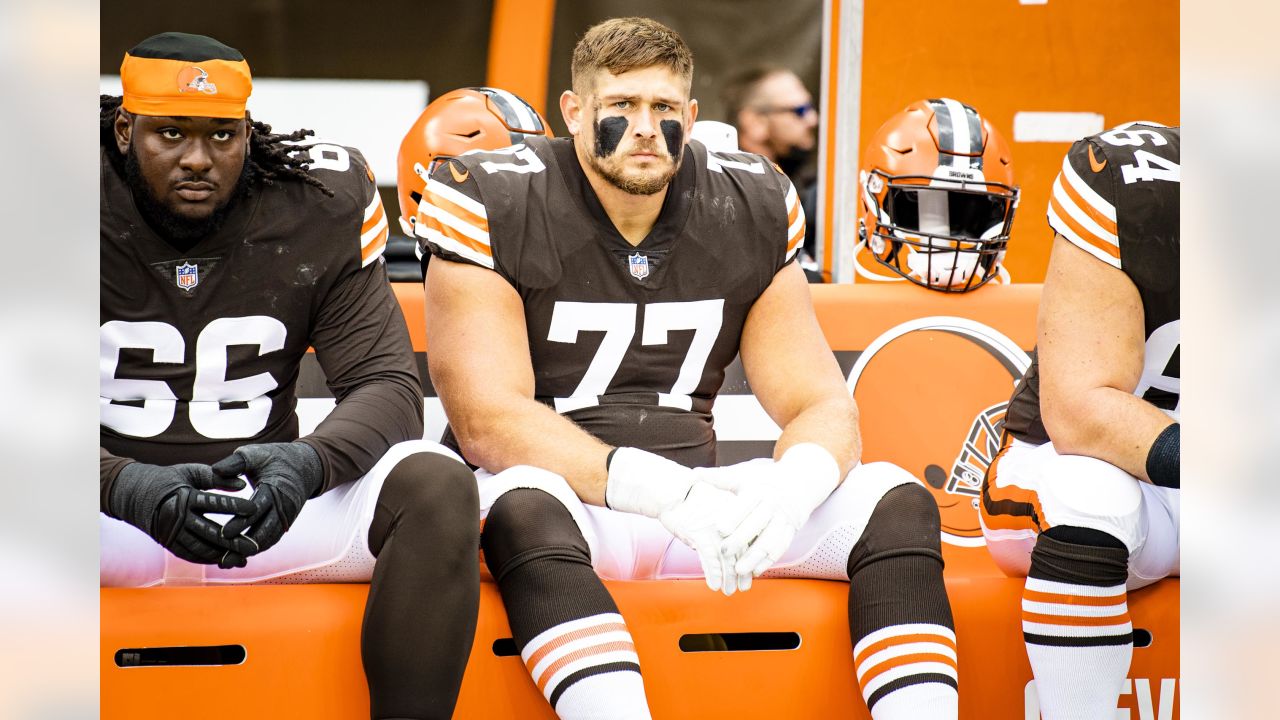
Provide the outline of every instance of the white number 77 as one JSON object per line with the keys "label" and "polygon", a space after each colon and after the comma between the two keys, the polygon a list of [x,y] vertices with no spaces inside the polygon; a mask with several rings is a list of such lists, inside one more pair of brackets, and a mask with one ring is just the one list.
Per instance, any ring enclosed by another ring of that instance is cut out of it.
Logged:
{"label": "white number 77", "polygon": [[[638,305],[631,303],[588,303],[557,301],[554,306],[548,337],[551,342],[576,343],[579,331],[604,331],[605,335],[582,380],[568,398],[554,398],[555,410],[562,413],[599,404],[599,396],[605,393],[617,372],[635,334]],[[649,304],[645,306],[645,317],[641,340],[642,345],[666,345],[671,330],[694,330],[694,337],[676,380],[669,393],[658,393],[660,405],[690,410],[692,405],[691,393],[696,389],[722,324],[724,299]]]}

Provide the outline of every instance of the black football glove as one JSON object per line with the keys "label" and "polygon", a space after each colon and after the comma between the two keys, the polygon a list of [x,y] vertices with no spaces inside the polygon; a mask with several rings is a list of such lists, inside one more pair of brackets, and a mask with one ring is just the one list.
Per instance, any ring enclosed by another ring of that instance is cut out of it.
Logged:
{"label": "black football glove", "polygon": [[205,492],[211,489],[238,490],[244,487],[243,481],[226,479],[216,476],[209,465],[185,464],[162,466],[134,462],[122,467],[110,492],[108,514],[139,528],[176,556],[193,563],[216,564],[223,568],[244,567],[246,556],[256,551],[252,542],[246,538],[233,535],[224,536],[221,525],[205,517],[205,513],[248,515],[255,511],[253,504],[245,498]]}
{"label": "black football glove", "polygon": [[253,512],[232,518],[223,529],[223,536],[228,539],[242,533],[257,545],[255,552],[264,551],[277,543],[299,514],[305,502],[319,490],[323,482],[323,466],[316,450],[304,442],[245,445],[212,466],[212,471],[220,477],[230,479],[243,474],[257,487],[250,501],[254,507]]}

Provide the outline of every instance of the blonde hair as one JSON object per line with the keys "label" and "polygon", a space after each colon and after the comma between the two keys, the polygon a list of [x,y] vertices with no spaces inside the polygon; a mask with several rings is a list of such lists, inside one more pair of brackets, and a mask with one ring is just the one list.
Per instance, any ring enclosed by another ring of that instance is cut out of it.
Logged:
{"label": "blonde hair", "polygon": [[590,94],[594,87],[595,77],[600,70],[606,70],[615,75],[657,65],[665,66],[685,81],[686,87],[691,83],[693,70],[693,54],[678,32],[652,19],[640,17],[610,19],[592,26],[579,41],[574,49],[571,68],[571,80],[574,92],[580,95]]}

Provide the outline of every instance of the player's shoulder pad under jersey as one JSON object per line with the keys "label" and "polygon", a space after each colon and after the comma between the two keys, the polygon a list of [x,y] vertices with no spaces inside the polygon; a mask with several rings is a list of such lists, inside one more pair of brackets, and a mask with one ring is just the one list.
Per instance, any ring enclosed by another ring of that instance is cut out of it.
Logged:
{"label": "player's shoulder pad under jersey", "polygon": [[522,199],[528,197],[530,184],[542,175],[553,162],[550,147],[545,138],[531,137],[526,142],[497,150],[471,151],[440,164],[428,178],[415,225],[423,249],[449,260],[465,262],[495,270],[494,252],[491,241],[489,209],[484,198]]}
{"label": "player's shoulder pad under jersey", "polygon": [[377,261],[385,250],[389,234],[388,220],[372,170],[360,151],[355,148],[321,141],[301,143],[310,160],[306,170],[334,193],[332,199],[319,192],[309,191],[307,195],[327,211],[318,213],[338,227],[356,227],[358,232],[353,240],[354,248],[358,248],[361,267],[366,267]]}
{"label": "player's shoulder pad under jersey", "polygon": [[731,183],[738,186],[747,202],[760,202],[775,205],[785,217],[785,234],[777,239],[785,248],[784,264],[794,259],[804,240],[806,219],[796,190],[790,180],[775,163],[760,155],[746,152],[724,152],[707,150],[700,142],[694,140],[689,144],[697,152],[705,152],[708,177],[713,185]]}
{"label": "player's shoulder pad under jersey", "polygon": [[1118,218],[1135,199],[1135,184],[1155,182],[1146,188],[1160,196],[1171,196],[1175,216],[1180,172],[1180,128],[1141,121],[1127,123],[1077,141],[1066,154],[1053,187],[1047,213],[1050,226],[1070,242],[1113,267],[1122,268],[1121,225]]}

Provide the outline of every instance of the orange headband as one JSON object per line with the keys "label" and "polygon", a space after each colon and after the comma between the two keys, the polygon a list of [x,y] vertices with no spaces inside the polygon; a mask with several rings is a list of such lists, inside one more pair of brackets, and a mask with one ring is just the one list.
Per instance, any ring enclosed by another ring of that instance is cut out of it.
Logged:
{"label": "orange headband", "polygon": [[127,112],[148,116],[243,118],[247,101],[252,89],[252,80],[247,62],[216,59],[196,62],[134,56],[126,53],[120,72],[123,89],[123,107]]}

